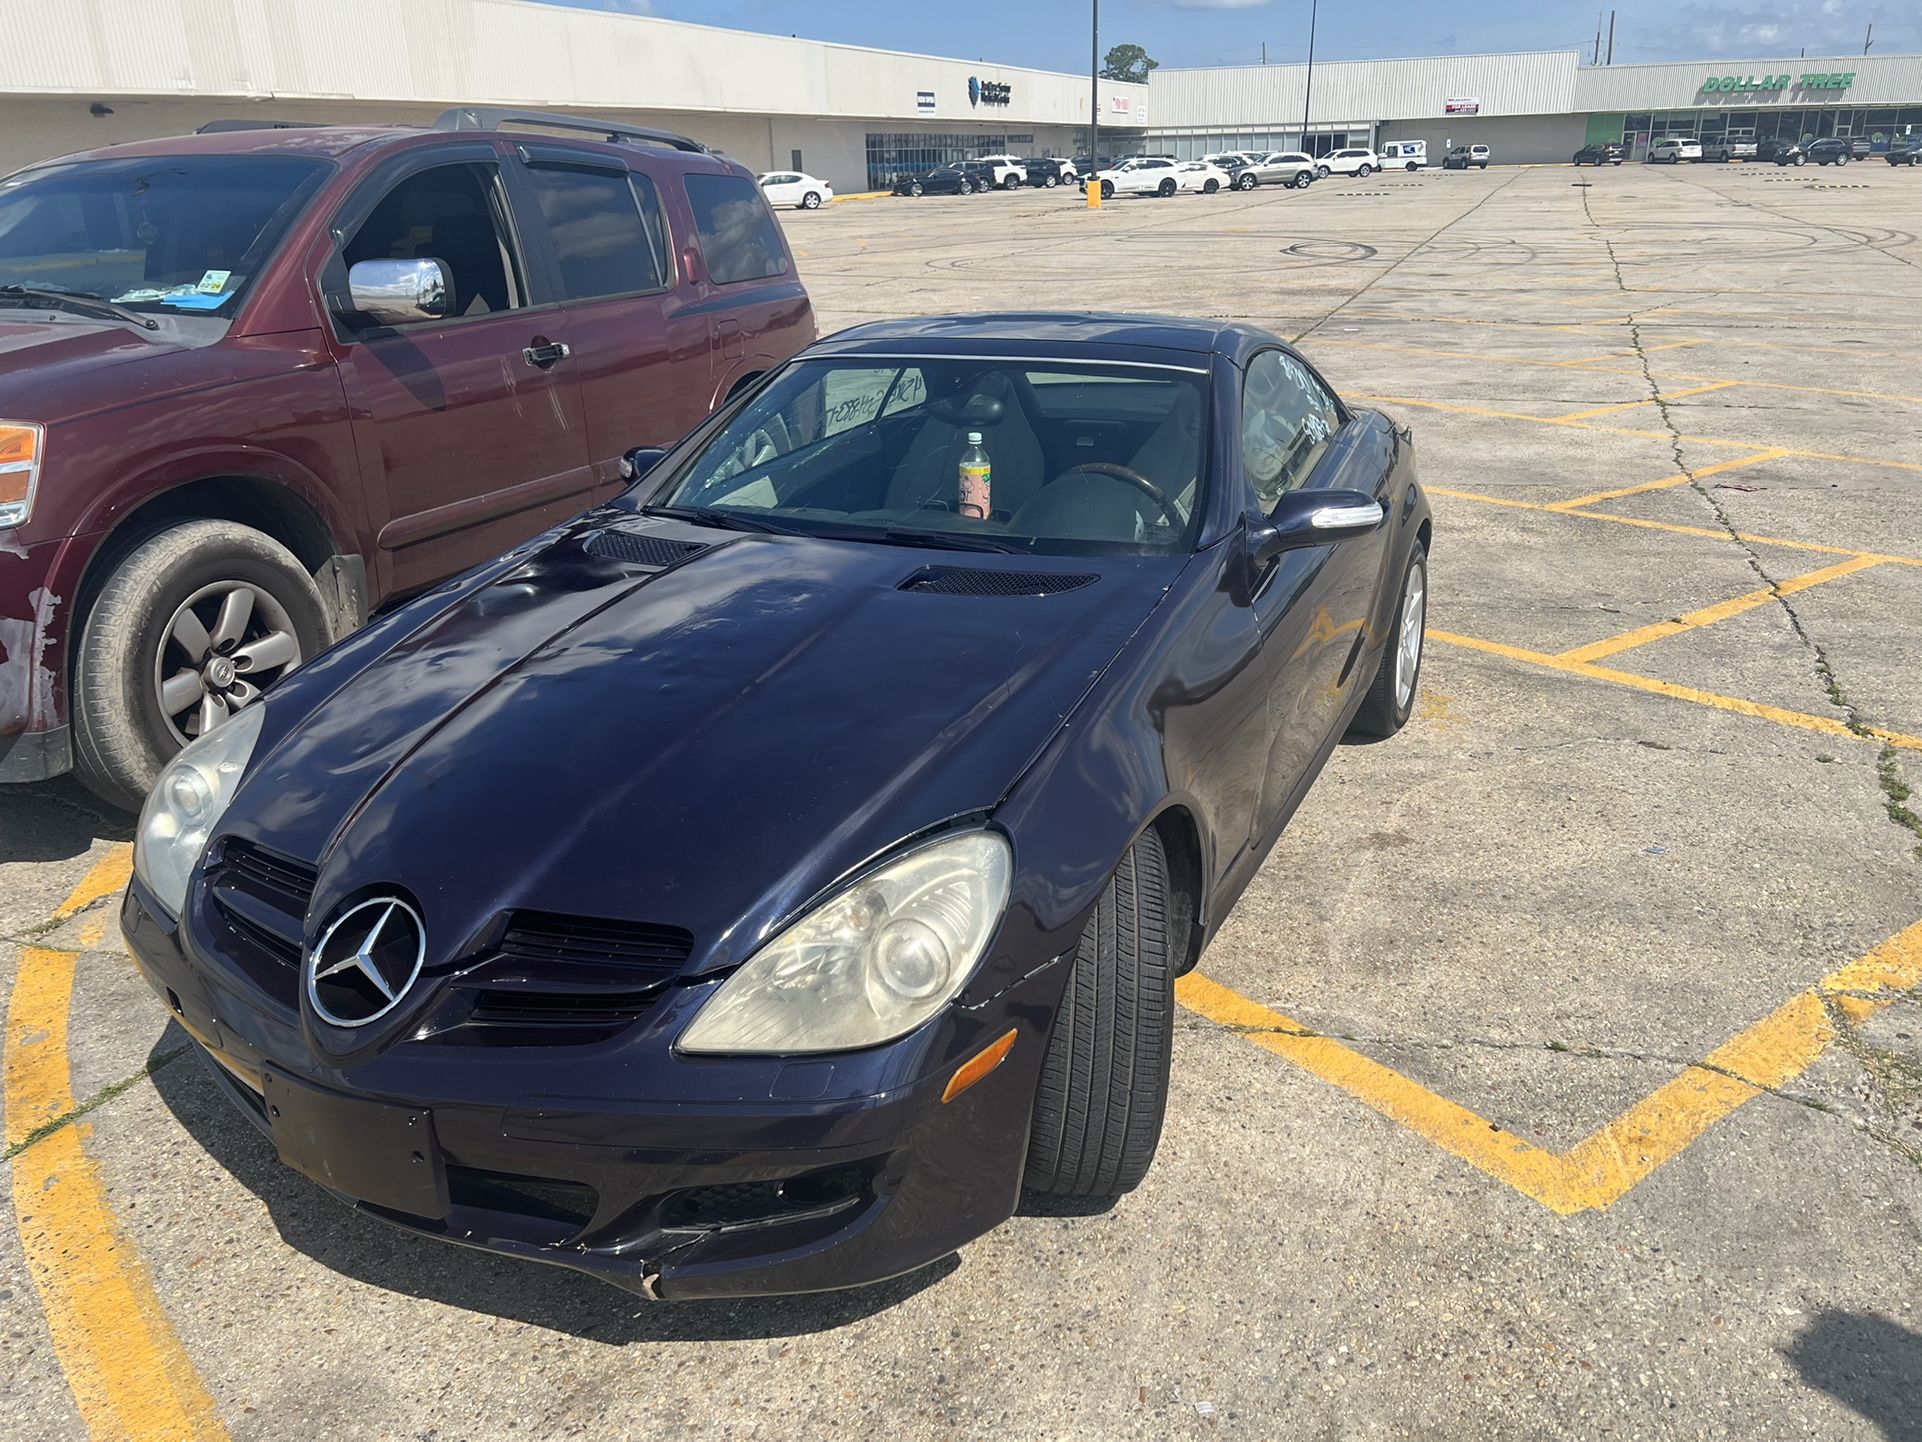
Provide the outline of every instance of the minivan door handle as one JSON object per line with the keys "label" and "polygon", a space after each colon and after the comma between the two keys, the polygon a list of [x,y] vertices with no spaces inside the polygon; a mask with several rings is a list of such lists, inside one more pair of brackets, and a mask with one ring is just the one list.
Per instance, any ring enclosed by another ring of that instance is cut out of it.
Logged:
{"label": "minivan door handle", "polygon": [[523,348],[523,356],[528,365],[544,369],[568,357],[571,353],[568,345],[563,342],[550,342],[536,336],[535,343]]}

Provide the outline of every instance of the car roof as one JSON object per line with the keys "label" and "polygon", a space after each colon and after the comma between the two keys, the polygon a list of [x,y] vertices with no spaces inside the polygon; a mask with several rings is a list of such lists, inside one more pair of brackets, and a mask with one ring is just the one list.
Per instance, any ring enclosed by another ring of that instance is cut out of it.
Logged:
{"label": "car roof", "polygon": [[1217,321],[1158,315],[1091,312],[1011,312],[910,318],[870,322],[827,336],[804,354],[991,354],[1059,357],[1065,346],[1087,349],[1088,359],[1167,361],[1173,355],[1192,359],[1219,353],[1235,358],[1260,345],[1277,343],[1277,338],[1255,327]]}

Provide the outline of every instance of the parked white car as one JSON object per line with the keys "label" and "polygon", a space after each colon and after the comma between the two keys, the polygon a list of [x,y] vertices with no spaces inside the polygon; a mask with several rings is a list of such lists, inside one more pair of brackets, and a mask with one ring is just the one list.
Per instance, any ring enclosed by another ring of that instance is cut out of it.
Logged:
{"label": "parked white car", "polygon": [[1698,139],[1671,137],[1657,141],[1651,146],[1646,158],[1648,162],[1673,164],[1685,161],[1701,161],[1703,157],[1702,147]]}
{"label": "parked white car", "polygon": [[835,196],[830,184],[804,172],[786,171],[768,173],[761,176],[759,181],[769,206],[792,206],[807,210],[817,209]]}
{"label": "parked white car", "polygon": [[1390,141],[1380,145],[1378,153],[1383,169],[1400,169],[1411,172],[1421,169],[1427,165],[1426,140]]}
{"label": "parked white car", "polygon": [[1003,154],[974,157],[977,162],[991,167],[995,185],[1003,189],[1026,184],[1028,176],[1025,162],[1019,157]]}
{"label": "parked white car", "polygon": [[1364,178],[1382,169],[1382,161],[1374,150],[1365,148],[1349,148],[1336,151],[1322,158],[1318,165],[1318,174],[1324,177],[1333,174],[1353,175],[1359,178]]}
{"label": "parked white car", "polygon": [[1228,170],[1207,161],[1192,161],[1177,164],[1175,173],[1178,190],[1212,194],[1232,189],[1233,175]]}
{"label": "parked white car", "polygon": [[1100,171],[1082,184],[1098,183],[1104,199],[1119,194],[1149,194],[1172,195],[1182,186],[1176,173],[1179,162],[1161,157],[1144,157],[1126,161],[1110,169]]}
{"label": "parked white car", "polygon": [[1304,189],[1318,177],[1317,161],[1303,152],[1270,152],[1235,174],[1234,183],[1238,189],[1247,190],[1260,185],[1278,185]]}

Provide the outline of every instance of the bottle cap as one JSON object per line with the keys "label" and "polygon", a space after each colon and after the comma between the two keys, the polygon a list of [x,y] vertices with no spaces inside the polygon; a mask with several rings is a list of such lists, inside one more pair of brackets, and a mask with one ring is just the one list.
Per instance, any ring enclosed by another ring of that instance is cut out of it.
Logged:
{"label": "bottle cap", "polygon": [[970,445],[981,445],[983,440],[982,433],[976,432],[970,432],[967,436],[967,440]]}

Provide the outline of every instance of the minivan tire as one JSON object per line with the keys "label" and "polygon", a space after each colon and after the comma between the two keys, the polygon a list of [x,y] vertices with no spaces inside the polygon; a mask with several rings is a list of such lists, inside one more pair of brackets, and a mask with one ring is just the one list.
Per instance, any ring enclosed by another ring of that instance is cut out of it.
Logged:
{"label": "minivan tire", "polygon": [[[295,660],[260,673],[270,682],[318,654],[332,639],[327,610],[312,576],[286,547],[259,531],[225,520],[190,520],[172,524],[141,539],[114,565],[89,608],[76,650],[72,706],[75,772],[88,789],[111,805],[137,812],[165,764],[181,749],[158,695],[162,659],[177,612],[199,592],[233,581],[264,595],[286,621],[298,647]],[[244,647],[237,640],[216,651],[227,656]]]}
{"label": "minivan tire", "polygon": [[807,192],[801,200],[801,208],[808,210],[818,209],[822,202],[818,192]]}
{"label": "minivan tire", "polygon": [[1129,848],[1103,889],[1079,942],[1050,1037],[1036,1091],[1024,1185],[1031,1192],[1094,1200],[1113,1199],[1135,1188],[1149,1169],[1162,1131],[1170,1075],[1176,958],[1167,858],[1160,836],[1150,828]]}

